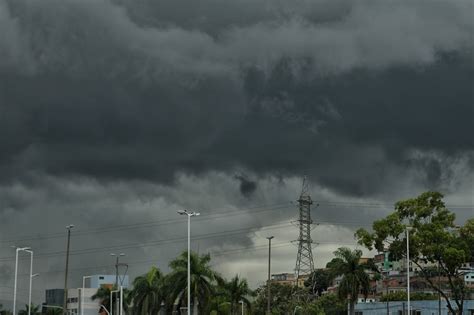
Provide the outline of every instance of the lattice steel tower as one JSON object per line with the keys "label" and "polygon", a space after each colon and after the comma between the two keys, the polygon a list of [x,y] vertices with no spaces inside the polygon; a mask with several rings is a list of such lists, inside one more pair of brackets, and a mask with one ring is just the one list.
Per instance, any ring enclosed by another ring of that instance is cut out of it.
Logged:
{"label": "lattice steel tower", "polygon": [[298,250],[295,271],[297,279],[302,275],[310,275],[314,270],[314,264],[312,252],[312,244],[313,242],[311,236],[312,224],[313,222],[311,218],[311,206],[313,202],[309,194],[309,185],[306,176],[303,180],[302,191],[298,200],[299,212],[298,224],[299,230],[299,236],[296,241],[298,244]]}

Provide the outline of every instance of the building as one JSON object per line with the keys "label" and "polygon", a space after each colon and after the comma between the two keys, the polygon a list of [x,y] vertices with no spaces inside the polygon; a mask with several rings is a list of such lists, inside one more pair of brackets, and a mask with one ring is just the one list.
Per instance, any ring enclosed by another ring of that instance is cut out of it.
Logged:
{"label": "building", "polygon": [[301,288],[304,287],[304,284],[308,277],[307,275],[301,275],[297,280],[294,273],[283,273],[279,274],[273,274],[271,275],[271,279],[272,283],[275,283],[284,285],[297,286]]}
{"label": "building", "polygon": [[272,283],[275,283],[285,285],[289,285],[294,286],[296,283],[296,278],[294,273],[282,273],[280,274],[272,274],[271,279]]}
{"label": "building", "polygon": [[45,305],[56,306],[63,306],[64,300],[64,289],[47,289],[45,292]]}
{"label": "building", "polygon": [[[93,275],[88,278],[85,279],[85,287],[92,288],[96,288],[96,289],[104,286],[111,287],[115,284],[117,280],[116,275]],[[129,279],[128,275],[124,275],[126,276],[119,276],[118,280],[118,284],[124,287],[124,288],[128,288],[129,284]]]}
{"label": "building", "polygon": [[[85,279],[85,288],[73,288],[68,290],[67,309],[69,315],[97,315],[101,307],[101,301],[97,300],[92,300],[92,296],[97,293],[97,290],[102,287],[112,288],[116,282],[116,275],[92,275]],[[129,284],[129,280],[128,276],[119,276],[119,284],[125,288],[128,288]]]}
{"label": "building", "polygon": [[470,271],[472,272],[468,272],[464,273],[464,281],[467,287],[468,286],[470,288],[474,288],[474,271]]}

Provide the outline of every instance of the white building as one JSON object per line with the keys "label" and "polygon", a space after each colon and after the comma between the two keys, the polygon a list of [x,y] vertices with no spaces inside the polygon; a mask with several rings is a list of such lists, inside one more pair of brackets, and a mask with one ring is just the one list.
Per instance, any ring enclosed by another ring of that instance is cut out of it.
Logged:
{"label": "white building", "polygon": [[[101,305],[100,306],[101,301],[97,300],[92,300],[92,296],[97,293],[97,290],[102,287],[107,287],[112,288],[116,282],[116,275],[92,275],[85,279],[85,286],[84,290],[81,288],[68,289],[68,294],[67,305],[68,315],[98,315]],[[129,285],[129,280],[128,276],[119,276],[119,286],[122,286],[127,289]]]}

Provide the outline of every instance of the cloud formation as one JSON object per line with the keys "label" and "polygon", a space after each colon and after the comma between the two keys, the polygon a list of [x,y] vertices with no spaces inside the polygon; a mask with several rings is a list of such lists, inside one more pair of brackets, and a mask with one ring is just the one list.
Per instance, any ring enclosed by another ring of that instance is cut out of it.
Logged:
{"label": "cloud formation", "polygon": [[[239,0],[233,1],[147,0],[0,0],[0,210],[2,239],[19,241],[26,235],[37,235],[39,254],[48,255],[38,267],[49,273],[43,286],[58,285],[61,279],[63,237],[40,239],[41,234],[62,233],[60,227],[73,221],[78,227],[103,228],[140,222],[170,220],[178,208],[197,208],[216,220],[195,229],[197,233],[217,233],[218,237],[199,240],[199,248],[223,250],[259,244],[259,237],[269,226],[288,223],[295,213],[285,206],[298,195],[301,175],[308,174],[313,184],[313,200],[390,203],[428,189],[442,190],[458,205],[472,204],[474,156],[473,130],[474,104],[472,86],[474,73],[472,1],[395,1],[303,0],[289,1]],[[119,244],[133,246],[133,255],[149,257],[132,272],[138,274],[155,258],[164,269],[168,259],[182,249],[175,242],[164,246],[162,240],[178,238],[173,224],[109,231],[98,237],[95,233],[78,235],[76,250],[87,250],[92,243],[106,253]],[[329,222],[321,236],[350,235],[353,225],[336,230],[330,224],[350,209],[323,207],[317,210],[317,219]],[[108,271],[108,259],[88,251],[78,256],[96,271]],[[375,209],[357,209],[360,220],[365,222],[388,211],[385,206]],[[223,208],[238,214],[227,221],[217,215]],[[291,240],[292,227],[283,226],[280,237]],[[275,210],[276,216],[264,216],[257,204]],[[218,233],[248,227],[254,228],[232,236]],[[2,249],[3,267],[10,255],[8,247]],[[221,268],[229,272],[240,260],[234,258],[234,263]],[[28,227],[29,233],[18,233],[16,225]],[[246,261],[257,264],[260,257],[257,253]],[[325,255],[338,245],[326,244]],[[282,260],[282,265],[293,265],[291,257]],[[76,264],[75,278],[83,272]],[[258,271],[249,271],[253,278]]]}

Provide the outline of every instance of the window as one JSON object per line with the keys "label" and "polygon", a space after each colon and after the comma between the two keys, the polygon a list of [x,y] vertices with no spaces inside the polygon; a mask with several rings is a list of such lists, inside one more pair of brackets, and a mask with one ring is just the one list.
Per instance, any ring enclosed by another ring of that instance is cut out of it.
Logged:
{"label": "window", "polygon": [[99,276],[99,280],[104,280],[104,276]]}
{"label": "window", "polygon": [[363,312],[361,311],[355,311],[355,315],[363,315]]}

